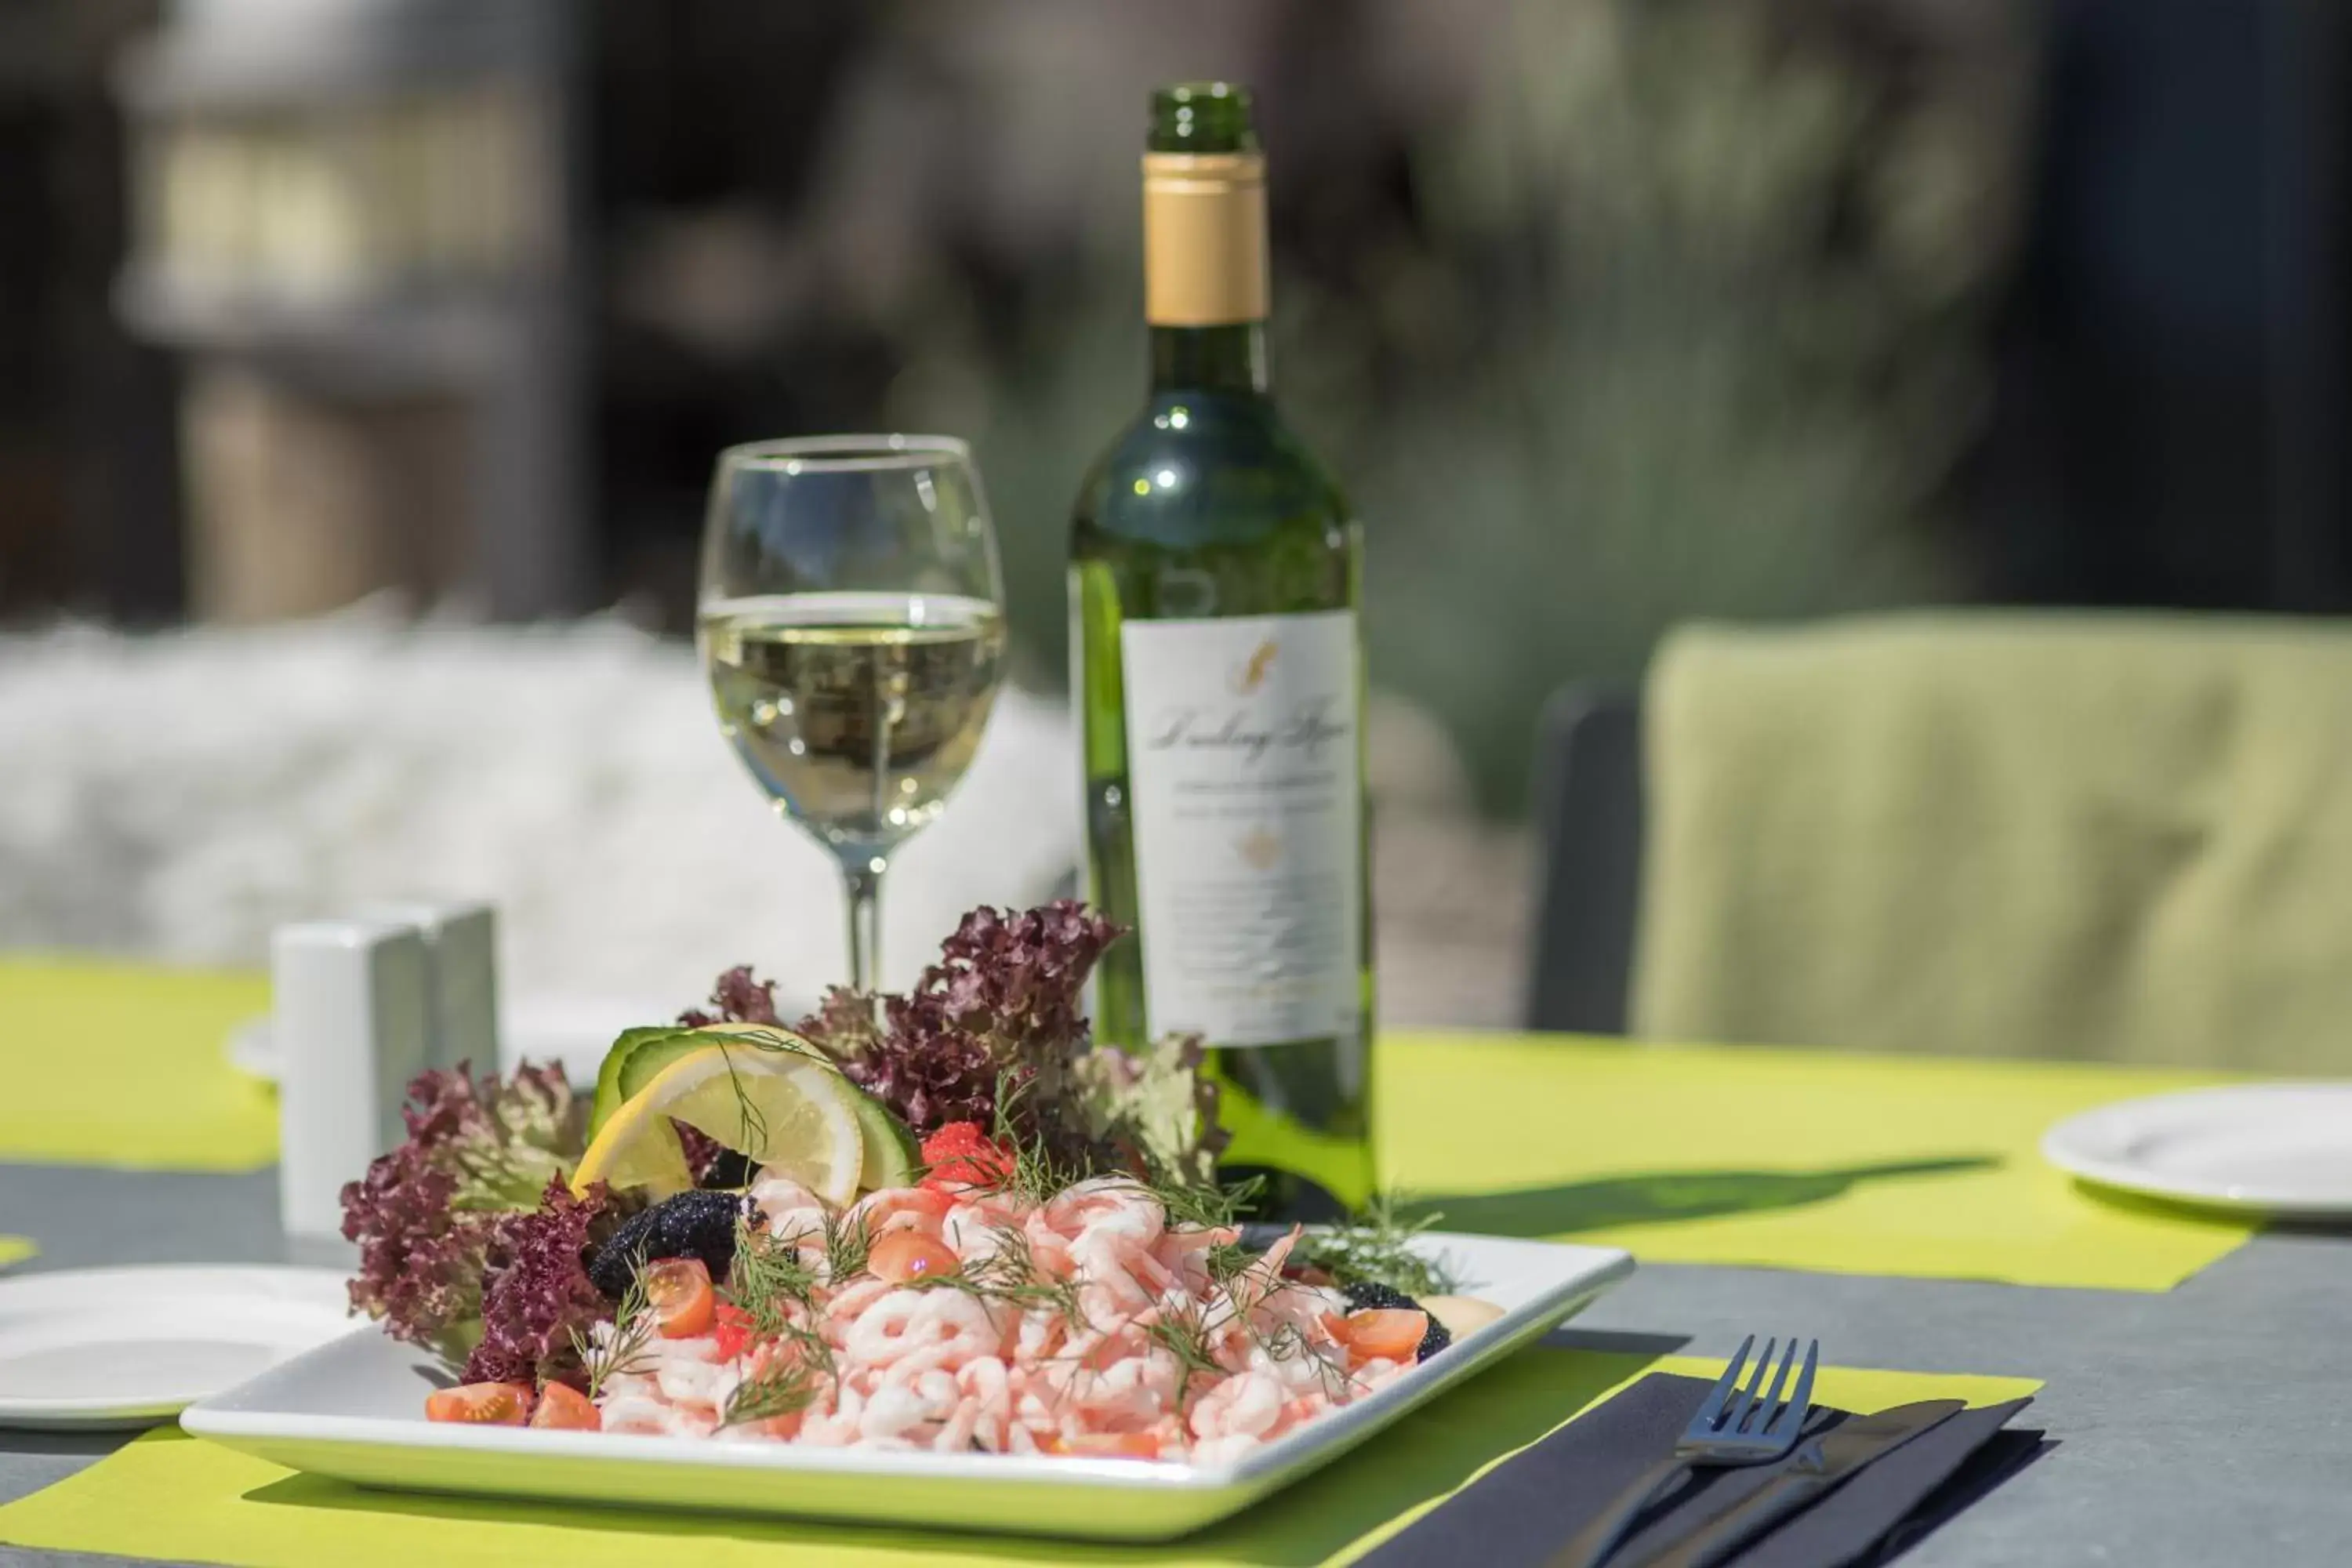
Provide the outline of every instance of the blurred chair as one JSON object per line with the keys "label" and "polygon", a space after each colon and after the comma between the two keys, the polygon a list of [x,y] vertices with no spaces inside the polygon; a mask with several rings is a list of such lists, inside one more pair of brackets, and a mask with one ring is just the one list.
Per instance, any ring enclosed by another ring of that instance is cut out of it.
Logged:
{"label": "blurred chair", "polygon": [[1548,715],[1544,791],[1548,862],[1528,1016],[1538,1026],[1908,1052],[2084,1058],[2293,1072],[2352,1070],[2352,630],[2288,620],[1984,613],[1902,616],[1788,629],[1685,628],[1661,647],[1639,702],[1602,689],[1564,693]]}
{"label": "blurred chair", "polygon": [[1616,1035],[1626,1030],[1640,884],[1643,802],[1639,698],[1613,683],[1577,683],[1559,691],[1549,705],[1539,725],[1535,799],[1542,846],[1534,957],[1529,966],[1526,1017],[1530,1028]]}

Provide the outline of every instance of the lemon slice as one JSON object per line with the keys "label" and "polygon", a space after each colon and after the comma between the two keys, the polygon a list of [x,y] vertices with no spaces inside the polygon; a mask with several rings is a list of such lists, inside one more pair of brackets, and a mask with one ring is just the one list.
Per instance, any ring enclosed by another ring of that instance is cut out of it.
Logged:
{"label": "lemon slice", "polygon": [[715,1044],[676,1059],[615,1110],[591,1142],[572,1179],[576,1193],[601,1180],[616,1188],[648,1187],[657,1197],[685,1191],[694,1184],[671,1121],[685,1122],[763,1166],[775,1168],[829,1203],[847,1203],[857,1192],[866,1154],[854,1088],[829,1067],[796,1054]]}
{"label": "lemon slice", "polygon": [[673,1026],[634,1028],[623,1033],[610,1047],[600,1068],[588,1129],[592,1141],[625,1100],[646,1087],[658,1073],[684,1056],[718,1042],[718,1037],[747,1039],[761,1049],[791,1051],[825,1063],[831,1059],[810,1040],[781,1026],[753,1023],[722,1022],[688,1029]]}

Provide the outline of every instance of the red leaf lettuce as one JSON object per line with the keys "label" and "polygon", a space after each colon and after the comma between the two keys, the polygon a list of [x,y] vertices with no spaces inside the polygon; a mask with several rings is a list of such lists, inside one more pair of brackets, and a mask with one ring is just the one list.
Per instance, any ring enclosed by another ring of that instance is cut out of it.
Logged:
{"label": "red leaf lettuce", "polygon": [[585,1108],[575,1100],[559,1068],[521,1066],[509,1079],[473,1079],[466,1068],[426,1071],[411,1083],[403,1114],[409,1138],[341,1190],[342,1234],[360,1247],[360,1267],[349,1288],[352,1310],[381,1320],[394,1336],[431,1349],[452,1362],[464,1356],[478,1337],[482,1278],[492,1258],[498,1215],[538,1206],[547,1184],[582,1152]]}

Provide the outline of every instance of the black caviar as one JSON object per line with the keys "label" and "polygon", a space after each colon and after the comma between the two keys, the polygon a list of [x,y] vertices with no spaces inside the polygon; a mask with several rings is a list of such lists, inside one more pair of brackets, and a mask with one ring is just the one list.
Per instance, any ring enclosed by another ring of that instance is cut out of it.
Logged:
{"label": "black caviar", "polygon": [[627,1219],[597,1252],[588,1269],[589,1279],[606,1298],[616,1301],[628,1290],[637,1264],[672,1258],[698,1258],[715,1280],[724,1281],[734,1259],[737,1220],[756,1214],[749,1199],[740,1193],[697,1190],[680,1194]]}

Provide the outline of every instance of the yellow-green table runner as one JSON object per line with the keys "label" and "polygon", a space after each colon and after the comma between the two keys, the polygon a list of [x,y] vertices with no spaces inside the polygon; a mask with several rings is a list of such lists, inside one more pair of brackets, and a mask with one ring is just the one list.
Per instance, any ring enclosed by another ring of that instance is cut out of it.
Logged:
{"label": "yellow-green table runner", "polygon": [[1624,1247],[1644,1262],[1705,1263],[2131,1290],[2166,1290],[2241,1244],[2251,1229],[2241,1222],[2090,1193],[2041,1159],[2037,1142],[2049,1124],[2098,1103],[2226,1080],[2211,1076],[2097,1065],[1860,1056],[1749,1047],[1677,1047],[1554,1037],[1423,1035],[1389,1039],[1379,1055],[1375,1110],[1382,1182],[1421,1195],[1449,1228]]}
{"label": "yellow-green table runner", "polygon": [[[1429,1196],[1456,1228],[1624,1245],[1643,1258],[2130,1289],[2167,1289],[2241,1242],[2245,1225],[2094,1196],[2041,1162],[2034,1145],[2051,1121],[2104,1101],[2223,1079],[2203,1075],[2085,1065],[1869,1057],[1746,1047],[1681,1048],[1548,1037],[1402,1035],[1384,1039],[1375,1059],[1377,1132],[1385,1182]],[[231,1025],[268,1008],[265,977],[79,962],[0,962],[0,1160],[186,1171],[255,1170],[276,1156],[275,1095],[226,1063],[222,1043]]]}
{"label": "yellow-green table runner", "polygon": [[[567,1568],[631,1568],[689,1559],[700,1567],[961,1568],[964,1565],[1076,1563],[1269,1567],[1343,1562],[1360,1553],[1470,1480],[1650,1369],[1717,1376],[1722,1363],[1538,1348],[1523,1352],[1422,1409],[1317,1475],[1219,1525],[1170,1545],[1147,1547],[935,1532],[375,1491],[294,1472],[166,1430],[145,1436],[74,1477],[0,1510],[0,1544],[275,1568],[394,1568],[559,1563]],[[2032,1381],[1823,1368],[1815,1393],[1821,1402],[1869,1411],[1936,1396],[1989,1405],[2033,1392]]]}
{"label": "yellow-green table runner", "polygon": [[268,980],[258,974],[176,970],[68,959],[0,960],[0,1161],[199,1172],[244,1172],[267,1166],[277,1158],[277,1115],[274,1090],[229,1066],[223,1050],[231,1026],[269,1008]]}

